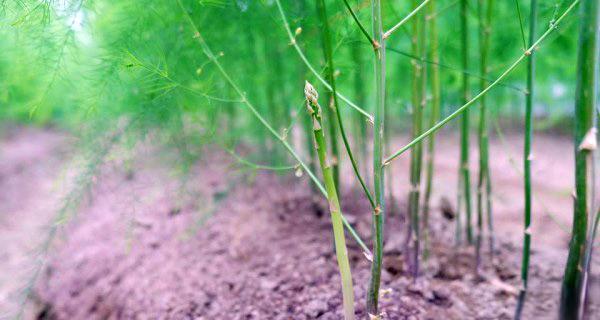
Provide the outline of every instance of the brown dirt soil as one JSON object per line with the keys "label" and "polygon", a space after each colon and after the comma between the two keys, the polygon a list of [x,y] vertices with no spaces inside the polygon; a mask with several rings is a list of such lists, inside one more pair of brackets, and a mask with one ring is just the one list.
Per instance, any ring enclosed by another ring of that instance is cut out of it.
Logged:
{"label": "brown dirt soil", "polygon": [[[333,241],[328,214],[323,203],[314,204],[304,180],[262,173],[256,176],[233,168],[231,159],[218,152],[209,152],[185,174],[166,164],[177,160],[170,153],[145,143],[133,153],[117,147],[93,179],[94,183],[79,212],[58,234],[45,266],[32,293],[25,317],[32,319],[341,319],[340,282],[332,246]],[[425,264],[422,278],[415,284],[406,273],[402,253],[405,226],[400,213],[388,218],[387,223],[381,306],[385,319],[511,319],[515,303],[514,289],[518,288],[522,201],[520,176],[510,164],[510,154],[520,154],[520,136],[510,134],[507,147],[494,138],[492,145],[498,251],[493,264],[486,256],[483,278],[474,276],[474,256],[472,246],[456,249],[453,245],[454,222],[444,219],[437,205],[432,214],[433,243],[431,257]],[[13,292],[27,281],[36,255],[28,254],[45,236],[45,226],[52,220],[66,188],[52,187],[66,172],[60,162],[67,163],[69,138],[51,131],[19,129],[2,138],[0,146],[0,198],[0,242],[8,244],[0,250],[0,306],[7,316],[18,308]],[[571,144],[567,138],[541,135],[536,141],[535,183],[536,199],[530,290],[523,319],[556,319],[561,274],[563,270],[568,236],[548,214],[568,226],[570,220]],[[436,163],[439,169],[433,203],[438,204],[442,195],[455,198],[456,136],[446,133],[441,140]],[[364,300],[370,265],[353,241],[348,238],[353,269],[358,318],[365,319]],[[357,200],[357,190],[348,190],[343,197],[344,212],[365,240],[370,233],[369,204]],[[403,157],[394,164],[394,196],[401,200],[407,189],[407,157]],[[591,314],[598,314],[597,300],[590,308]]]}

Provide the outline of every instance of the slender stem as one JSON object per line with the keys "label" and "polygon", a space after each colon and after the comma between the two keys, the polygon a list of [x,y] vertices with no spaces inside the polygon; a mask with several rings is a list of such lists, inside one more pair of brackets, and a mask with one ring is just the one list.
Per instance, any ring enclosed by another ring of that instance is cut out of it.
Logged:
{"label": "slender stem", "polygon": [[[434,62],[431,66],[431,78],[429,76],[432,96],[431,103],[431,109],[429,121],[429,127],[433,127],[440,117],[441,93],[439,44],[437,26],[437,19],[435,14],[436,6],[434,1],[429,6],[428,12],[431,12],[428,16],[429,27],[430,51],[429,49],[430,60]],[[423,206],[423,229],[424,243],[423,258],[427,260],[429,253],[429,224],[430,202],[433,186],[433,182],[435,158],[435,133],[429,137],[427,146],[426,175],[426,182]]]}
{"label": "slender stem", "polygon": [[[185,15],[186,19],[194,31],[194,36],[201,48],[203,52],[213,63],[217,68],[223,77],[240,97],[256,119],[281,143],[294,159],[300,164],[303,169],[315,183],[323,195],[327,196],[327,192],[325,188],[307,165],[294,150],[285,139],[282,138],[279,134],[265,119],[248,99],[245,94],[225,70],[202,36],[196,24],[193,20],[181,1],[182,0],[177,0],[179,7]],[[341,217],[344,225],[364,251],[366,255],[370,256],[371,252],[354,229],[343,215]]]}
{"label": "slender stem", "polygon": [[336,255],[341,278],[342,286],[344,317],[347,320],[352,320],[355,318],[354,307],[354,295],[351,272],[341,216],[341,211],[331,164],[331,159],[328,159],[326,142],[323,128],[321,108],[318,103],[318,95],[315,89],[306,81],[305,89],[305,93],[307,101],[307,107],[312,119],[315,144],[326,188],[333,228]]}
{"label": "slender stem", "polygon": [[531,47],[527,50],[504,71],[498,78],[491,83],[482,91],[473,98],[442,120],[415,139],[411,141],[394,153],[385,159],[384,165],[386,165],[421,141],[440,129],[446,124],[462,114],[466,110],[488,92],[497,85],[517,67],[528,55],[555,30],[560,23],[576,6],[581,0],[574,0],[564,12]]}
{"label": "slender stem", "polygon": [[348,0],[343,0],[344,3],[346,8],[347,8],[353,19],[356,23],[363,35],[367,38],[369,42],[374,48],[378,48],[378,44],[377,44],[366,30],[351,7],[348,2]]}
{"label": "slender stem", "polygon": [[522,40],[523,49],[524,51],[527,47],[527,44],[525,34],[522,18],[521,10],[520,9],[519,0],[515,0],[515,5],[517,13],[517,17],[519,21],[520,31],[521,36]]}
{"label": "slender stem", "polygon": [[382,163],[384,131],[385,101],[385,40],[383,37],[383,33],[381,9],[381,0],[372,0],[372,16],[373,34],[376,42],[380,43],[381,47],[374,50],[375,56],[375,98],[376,102],[375,110],[373,158],[373,171],[374,187],[376,207],[372,214],[373,224],[373,259],[369,287],[367,293],[367,313],[378,317],[379,288],[380,288],[381,269],[383,257],[383,233],[385,210],[384,167]]}
{"label": "slender stem", "polygon": [[386,39],[394,32],[400,27],[404,24],[412,17],[417,13],[423,8],[424,8],[427,3],[431,1],[432,0],[425,0],[420,4],[412,11],[399,22],[395,25],[389,30],[383,34],[383,39]]}
{"label": "slender stem", "polygon": [[[460,144],[459,184],[461,187],[458,191],[458,204],[463,203],[466,216],[465,226],[467,242],[472,245],[473,241],[471,209],[471,192],[470,179],[469,156],[470,127],[469,122],[470,118],[469,111],[465,110],[461,116]],[[461,49],[462,67],[465,71],[469,69],[469,45],[468,28],[469,24],[468,17],[468,0],[461,0],[460,5],[461,39]],[[469,80],[464,74],[462,77],[462,93],[463,105],[469,101],[470,93]],[[460,219],[457,219],[457,223],[460,223]],[[459,216],[462,214],[459,211]]]}
{"label": "slender stem", "polygon": [[587,285],[585,254],[590,243],[585,243],[588,236],[588,220],[594,206],[594,156],[597,146],[597,120],[595,116],[596,99],[598,90],[598,77],[597,72],[599,64],[598,60],[599,10],[599,4],[597,0],[583,0],[580,10],[580,30],[578,51],[577,82],[574,118],[575,122],[574,131],[575,153],[575,185],[573,222],[567,262],[562,284],[559,314],[559,319],[579,319],[583,316],[584,290]]}
{"label": "slender stem", "polygon": [[[515,319],[521,319],[522,312],[526,297],[528,285],[529,264],[530,258],[531,236],[531,231],[530,227],[531,221],[532,199],[531,172],[531,162],[533,158],[532,151],[533,125],[533,110],[535,75],[535,54],[532,53],[528,58],[527,65],[527,86],[528,94],[526,95],[525,118],[524,148],[523,161],[524,185],[524,224],[523,247],[521,270],[521,286],[515,314]],[[531,0],[530,13],[529,40],[529,46],[533,43],[535,38],[537,18],[537,0]]]}
{"label": "slender stem", "polygon": [[[284,27],[292,46],[294,47],[296,51],[300,58],[313,74],[328,90],[332,90],[331,86],[319,73],[312,65],[308,60],[301,49],[297,44],[296,39],[291,30],[289,24],[282,6],[280,0],[274,0],[279,10],[280,15],[283,21]],[[363,115],[372,123],[374,117],[365,111],[339,92],[337,92],[337,96],[345,102],[350,106]]]}
{"label": "slender stem", "polygon": [[[476,242],[476,271],[479,272],[481,264],[481,247],[483,239],[483,222],[484,210],[487,214],[489,242],[490,242],[490,254],[493,255],[493,239],[491,203],[491,189],[489,163],[489,140],[486,97],[482,97],[480,101],[480,114],[478,135],[479,137],[479,170],[477,194],[477,226],[478,230]],[[486,7],[483,0],[479,0],[478,12],[480,23],[480,73],[485,76],[487,72],[491,27],[491,23],[494,1],[492,0],[487,1]],[[481,89],[484,89],[488,82],[482,79],[480,82]],[[486,13],[484,17],[484,8]]]}
{"label": "slender stem", "polygon": [[[419,207],[421,183],[422,155],[422,144],[417,144],[411,151],[410,178],[409,203],[408,211],[409,215],[408,250],[411,256],[410,261],[411,272],[414,280],[418,277],[419,269],[420,234]],[[413,138],[417,137],[422,133],[423,127],[423,110],[425,106],[425,69],[422,63],[412,60],[412,123],[413,121],[412,134]],[[425,36],[424,32],[425,18],[424,13],[420,13],[412,22],[412,45],[413,55],[422,57],[425,52],[424,48]],[[416,5],[417,1],[413,0],[413,5]]]}

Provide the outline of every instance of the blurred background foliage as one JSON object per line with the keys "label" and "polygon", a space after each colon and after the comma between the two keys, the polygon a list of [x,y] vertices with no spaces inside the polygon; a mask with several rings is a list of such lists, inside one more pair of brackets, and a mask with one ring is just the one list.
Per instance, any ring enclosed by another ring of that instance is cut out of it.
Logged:
{"label": "blurred background foliage", "polygon": [[[134,121],[141,134],[155,129],[187,142],[211,140],[218,134],[218,141],[229,143],[244,141],[261,144],[270,138],[249,114],[236,94],[200,48],[182,9],[189,14],[226,70],[246,93],[247,97],[276,128],[282,131],[296,123],[303,110],[303,83],[305,79],[317,83],[290,44],[277,8],[273,0],[182,0],[181,6],[174,0],[117,0],[14,0],[2,2],[0,18],[0,118],[3,123],[21,123],[56,126],[80,134],[92,134],[116,128],[121,121]],[[538,57],[535,112],[540,129],[569,123],[573,106],[577,15],[571,15],[539,50]],[[372,55],[370,45],[357,30],[341,1],[332,0],[328,3],[333,36],[339,91],[354,99],[357,83],[367,91],[365,110],[372,110]],[[471,70],[460,70],[458,28],[458,1],[441,0],[437,2],[440,36],[443,113],[447,114],[458,107],[460,99],[460,72],[469,72],[473,95],[479,91],[477,1],[471,1]],[[388,98],[391,115],[388,127],[396,134],[409,129],[410,95],[410,31],[405,29],[390,38],[388,46]],[[490,71],[494,79],[524,50],[514,1],[498,2],[493,20]],[[292,32],[297,31],[297,41],[315,68],[322,69],[323,60],[314,2],[302,0],[282,1]],[[524,102],[525,67],[521,66],[490,94],[490,108],[492,115],[520,125]],[[540,34],[568,4],[561,0],[551,0],[540,3]],[[391,26],[411,10],[407,1],[384,1],[385,26]],[[369,26],[370,4],[366,0],[350,0],[365,25]],[[519,0],[523,13],[528,11],[528,1]],[[354,112],[344,107],[343,114]]]}

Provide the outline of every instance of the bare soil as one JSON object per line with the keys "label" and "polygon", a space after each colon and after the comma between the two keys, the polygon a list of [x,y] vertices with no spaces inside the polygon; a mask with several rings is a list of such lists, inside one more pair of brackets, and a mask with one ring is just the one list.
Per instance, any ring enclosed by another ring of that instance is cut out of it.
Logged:
{"label": "bare soil", "polygon": [[[132,151],[116,146],[101,169],[91,177],[93,183],[78,211],[57,233],[44,265],[30,293],[25,315],[26,319],[341,319],[340,282],[335,260],[329,217],[324,205],[310,194],[305,177],[283,176],[262,172],[256,175],[235,165],[232,159],[220,152],[209,151],[186,173],[181,172],[172,153],[155,147],[150,140]],[[496,237],[499,247],[492,262],[486,249],[482,277],[475,276],[473,246],[453,246],[454,222],[444,218],[439,206],[442,197],[454,202],[457,170],[457,137],[452,134],[442,134],[436,159],[438,169],[433,200],[431,257],[425,262],[421,278],[415,284],[407,272],[402,254],[405,225],[403,219],[407,181],[408,156],[400,158],[392,167],[394,197],[399,200],[396,212],[388,218],[381,302],[384,319],[511,319],[519,286],[520,240],[522,233],[522,186],[520,173],[521,136],[510,134],[505,144],[495,138],[491,142]],[[18,289],[23,288],[36,270],[38,256],[35,250],[46,238],[47,231],[71,186],[66,180],[74,177],[71,138],[51,130],[14,129],[4,134],[0,142],[0,256],[0,316],[12,317],[20,304]],[[525,309],[524,319],[555,319],[569,234],[565,227],[570,225],[572,176],[572,146],[569,138],[541,134],[535,141],[534,181],[535,197],[530,291]],[[369,208],[347,179],[342,200],[345,213],[365,240],[370,237]],[[353,240],[348,237],[357,301],[358,318],[365,319],[364,300],[369,274],[369,263]],[[598,314],[598,306],[596,301],[590,306],[591,314]],[[472,159],[473,168],[477,168],[475,154]]]}

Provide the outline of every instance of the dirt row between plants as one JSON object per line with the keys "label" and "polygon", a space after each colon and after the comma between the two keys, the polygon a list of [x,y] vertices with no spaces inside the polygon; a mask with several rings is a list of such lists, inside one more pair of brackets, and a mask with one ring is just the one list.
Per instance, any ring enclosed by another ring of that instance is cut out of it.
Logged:
{"label": "dirt row between plants", "polygon": [[[341,319],[340,282],[332,246],[333,241],[328,216],[323,203],[315,204],[304,180],[267,174],[254,175],[232,166],[232,160],[218,152],[209,152],[184,175],[170,165],[178,159],[147,144],[135,149],[135,156],[123,157],[119,147],[94,177],[93,188],[82,204],[80,212],[59,232],[32,294],[26,318],[65,319]],[[473,247],[455,248],[452,242],[454,223],[443,217],[437,205],[432,216],[433,239],[431,256],[426,263],[421,279],[415,284],[407,274],[402,255],[405,226],[400,212],[387,220],[381,308],[386,319],[511,319],[514,308],[520,257],[520,226],[518,196],[521,189],[505,152],[494,161],[498,210],[497,227],[500,240],[494,263],[486,259],[483,278],[474,276]],[[21,235],[30,248],[43,237],[44,227],[61,204],[48,185],[60,178],[60,162],[67,157],[63,151],[69,139],[50,131],[23,130],[4,139],[0,163],[2,190],[14,189],[13,202],[7,200],[0,204],[2,226],[8,234]],[[536,227],[549,232],[534,238],[530,291],[525,311],[525,319],[555,319],[560,283],[565,256],[565,234],[541,212],[537,212]],[[4,276],[0,290],[6,310],[15,309],[14,289],[25,282],[34,258],[12,242],[3,254],[10,258],[21,256],[18,264],[0,264],[3,275],[19,269],[23,275],[12,280]],[[349,240],[358,315],[364,319],[364,299],[369,273],[369,263],[353,240]],[[438,190],[433,203],[438,204],[442,195],[451,195],[454,167],[452,153],[453,135],[448,135],[440,144]],[[368,203],[356,200],[356,191],[348,190],[342,198],[345,213],[365,240],[371,232]],[[560,193],[572,183],[564,173],[561,180],[536,185],[538,201],[565,201]],[[546,148],[544,153],[538,153],[538,168],[569,168],[568,156],[557,157]],[[404,160],[400,160],[393,169],[398,175],[396,197],[402,200],[403,188]],[[543,136],[558,151],[569,147],[568,140],[559,137]],[[36,155],[25,153],[25,145],[39,145],[41,140],[46,147]],[[568,219],[569,208],[555,205],[558,219]],[[26,164],[19,174],[7,169],[14,162]],[[506,148],[494,140],[492,151]],[[518,149],[517,135],[510,147]],[[36,227],[23,227],[37,220]],[[25,190],[33,194],[24,198]],[[12,149],[5,146],[22,144]]]}

